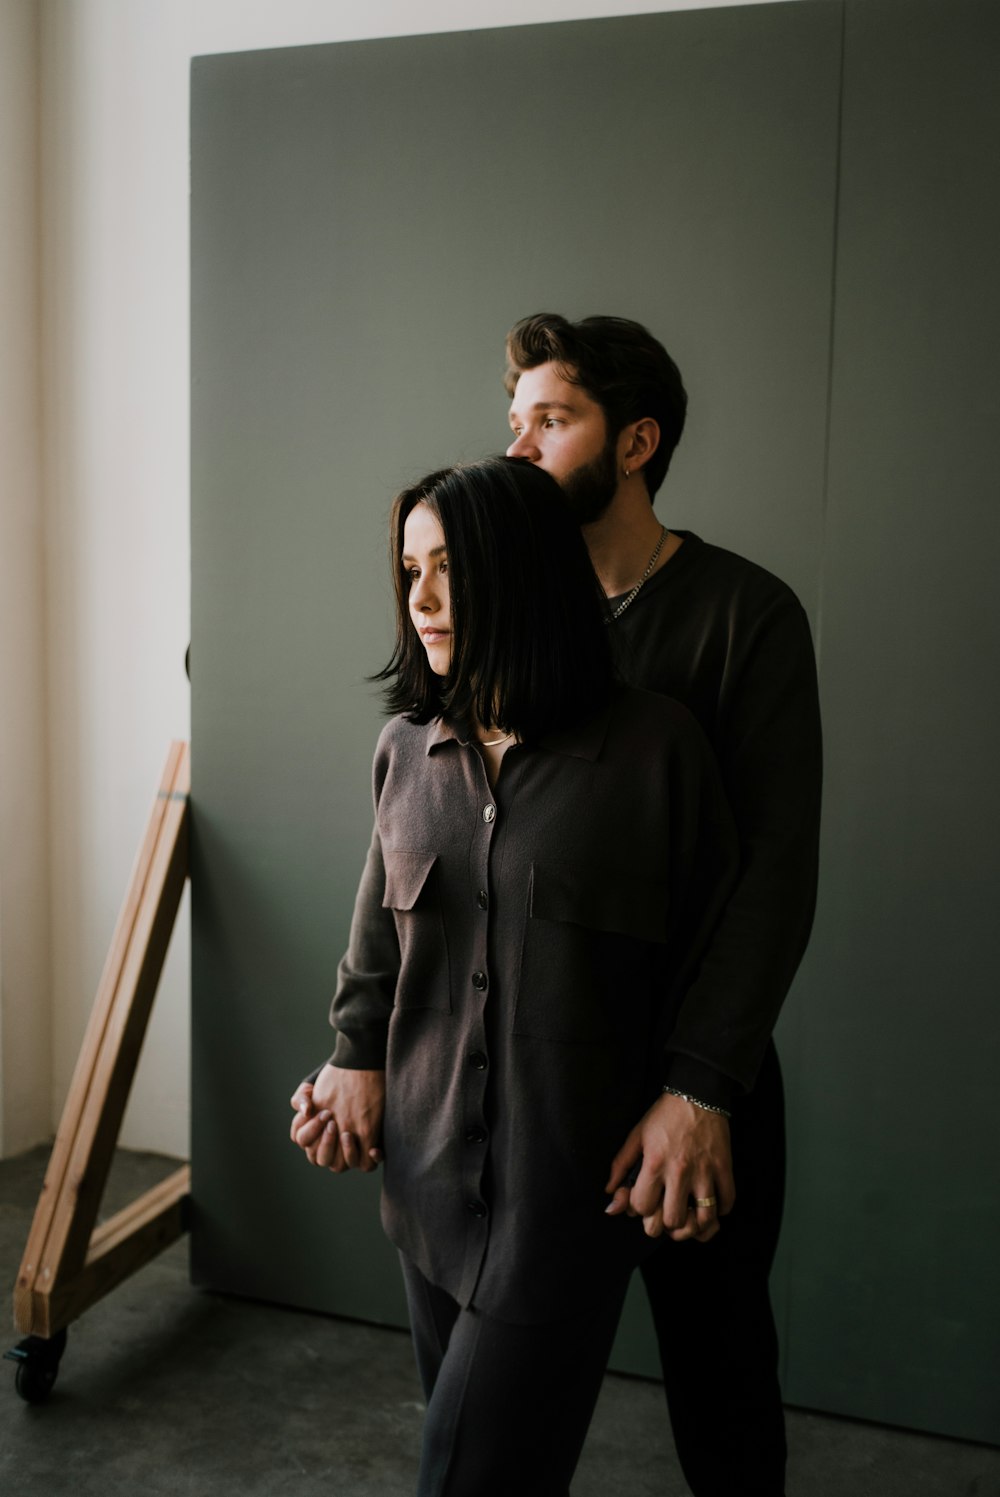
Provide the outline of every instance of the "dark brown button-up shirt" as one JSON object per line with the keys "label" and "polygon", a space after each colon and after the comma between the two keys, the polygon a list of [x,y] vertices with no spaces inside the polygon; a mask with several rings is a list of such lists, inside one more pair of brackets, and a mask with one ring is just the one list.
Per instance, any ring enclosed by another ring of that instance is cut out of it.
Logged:
{"label": "dark brown button-up shirt", "polygon": [[702,1057],[712,1048],[702,1018],[684,998],[735,874],[735,838],[711,752],[688,712],[666,698],[622,688],[608,708],[579,732],[507,750],[493,791],[478,752],[440,721],[422,727],[394,718],[380,735],[374,762],[375,828],[330,1017],[338,1033],[334,1065],[387,1069],[382,1219],[390,1239],[457,1300],[507,1320],[536,1323],[572,1313],[594,1272],[627,1271],[648,1247],[639,1222],[605,1216],[604,1186],[614,1154],[659,1091],[666,1051]]}

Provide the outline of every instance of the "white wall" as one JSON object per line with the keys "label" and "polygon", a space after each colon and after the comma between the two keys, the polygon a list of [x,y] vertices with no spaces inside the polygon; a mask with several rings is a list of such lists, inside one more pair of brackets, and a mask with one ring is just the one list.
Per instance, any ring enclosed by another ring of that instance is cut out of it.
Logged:
{"label": "white wall", "polygon": [[38,24],[34,0],[10,0],[0,8],[0,308],[0,1153],[16,1153],[48,1132],[51,1094],[51,1020],[47,875],[44,581],[40,456],[38,157]]}
{"label": "white wall", "polygon": [[[110,937],[168,741],[189,732],[188,690],[183,671],[189,604],[188,459],[188,72],[192,54],[698,7],[698,0],[480,0],[473,15],[461,0],[369,0],[363,5],[311,0],[41,0],[42,265],[46,625],[32,631],[32,650],[46,640],[51,979],[52,1081],[36,1040],[18,1039],[19,1058],[3,1068],[3,1116],[20,1107],[24,1089],[49,1107],[24,1113],[7,1147],[22,1147],[56,1124]],[[185,907],[178,924],[123,1134],[124,1143],[182,1155],[187,1152],[188,933]],[[17,974],[13,1012],[42,1009],[49,982],[48,942],[32,938],[33,968]],[[38,740],[40,664],[25,659],[12,689]],[[28,0],[4,0],[0,48],[35,9]],[[0,268],[17,258],[13,284],[31,284],[22,244],[3,233]],[[17,546],[38,601],[37,539],[18,535]],[[0,396],[24,370],[0,339]],[[31,53],[23,44],[12,52],[24,92],[31,82]],[[14,760],[1,774],[21,794],[32,775]],[[11,842],[39,846],[38,815]],[[27,496],[39,466],[27,450]],[[14,1037],[3,1027],[5,1058]],[[16,1066],[21,1090],[7,1076]]]}
{"label": "white wall", "polygon": [[[188,691],[182,663],[188,638],[187,145],[186,94],[188,11],[175,3],[56,2],[42,4],[43,310],[48,611],[54,1078],[51,1123],[57,1119],[170,738],[188,736]],[[187,1153],[187,944],[185,923],[178,926],[145,1051],[137,1091],[123,1137],[133,1146]]]}

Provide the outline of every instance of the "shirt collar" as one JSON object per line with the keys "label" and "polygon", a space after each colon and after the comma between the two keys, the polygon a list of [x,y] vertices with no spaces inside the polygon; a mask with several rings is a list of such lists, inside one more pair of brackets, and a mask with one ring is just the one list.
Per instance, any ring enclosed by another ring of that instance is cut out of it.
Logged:
{"label": "shirt collar", "polygon": [[428,724],[426,730],[426,752],[429,756],[432,751],[451,741],[463,745],[468,741],[460,737],[458,733],[452,725],[444,719],[439,717]]}
{"label": "shirt collar", "polygon": [[[613,709],[613,699],[582,726],[551,733],[544,736],[539,745],[543,750],[593,762],[599,757],[604,744]],[[425,742],[427,755],[449,743],[466,746],[470,740],[462,737],[453,725],[441,717],[427,724]]]}

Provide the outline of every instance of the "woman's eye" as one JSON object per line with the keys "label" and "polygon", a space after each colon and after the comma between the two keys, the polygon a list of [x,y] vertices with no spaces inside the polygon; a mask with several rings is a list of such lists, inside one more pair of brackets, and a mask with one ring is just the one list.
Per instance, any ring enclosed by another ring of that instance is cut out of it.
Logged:
{"label": "woman's eye", "polygon": [[439,565],[439,574],[446,574],[448,570],[448,565],[447,561],[442,561]]}

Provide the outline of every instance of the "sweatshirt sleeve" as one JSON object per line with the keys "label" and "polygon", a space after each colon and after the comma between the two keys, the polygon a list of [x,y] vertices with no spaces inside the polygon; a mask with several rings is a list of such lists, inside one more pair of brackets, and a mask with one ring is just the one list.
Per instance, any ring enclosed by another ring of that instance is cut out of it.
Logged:
{"label": "sweatshirt sleeve", "polygon": [[821,780],[821,738],[816,670],[808,622],[794,595],[786,591],[755,619],[752,631],[735,630],[740,650],[728,669],[717,743],[722,781],[735,821],[739,847],[738,875],[681,1005],[667,1047],[666,1083],[722,1107],[751,1089],[772,1030],[809,938],[816,898]]}

